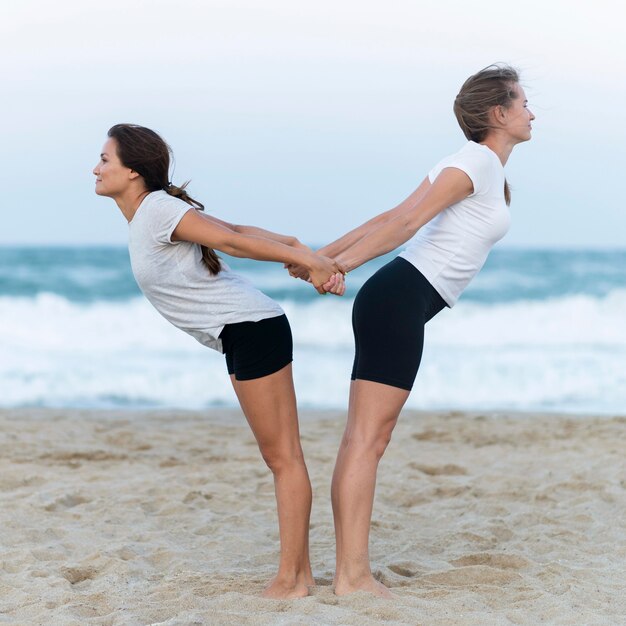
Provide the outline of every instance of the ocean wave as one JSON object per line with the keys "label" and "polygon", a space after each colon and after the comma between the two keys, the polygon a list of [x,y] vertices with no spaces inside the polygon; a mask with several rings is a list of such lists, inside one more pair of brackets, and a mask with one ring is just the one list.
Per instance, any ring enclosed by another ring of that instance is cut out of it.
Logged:
{"label": "ocean wave", "polygon": [[[521,301],[488,305],[462,301],[451,310],[445,310],[428,324],[426,345],[421,369],[408,406],[423,408],[494,408],[626,412],[626,289],[616,289],[601,297],[578,295],[538,301]],[[5,406],[147,406],[192,408],[236,403],[221,355],[207,349],[169,324],[142,297],[120,302],[77,303],[53,294],[39,294],[34,298],[0,297],[0,403]],[[306,302],[288,300],[281,302],[291,322],[295,343],[294,375],[300,403],[305,407],[345,407],[353,354],[353,341],[350,321],[352,301],[329,296]]]}
{"label": "ocean wave", "polygon": [[[490,254],[484,267],[468,287],[463,296],[463,302],[480,304],[519,303],[530,301],[542,302],[548,298],[561,298],[585,295],[595,298],[604,297],[616,289],[626,289],[626,250],[590,251],[516,250],[497,249]],[[129,301],[139,297],[140,293],[132,275],[127,248],[121,247],[50,248],[14,248],[0,247],[0,295],[7,297],[36,297],[45,293],[52,293],[77,303],[118,302]],[[309,285],[289,278],[280,263],[266,263],[221,255],[230,266],[247,277],[259,288],[275,299],[308,303],[317,299],[317,294]],[[393,252],[368,262],[349,274],[349,294],[355,294],[360,286],[381,266],[397,254]]]}

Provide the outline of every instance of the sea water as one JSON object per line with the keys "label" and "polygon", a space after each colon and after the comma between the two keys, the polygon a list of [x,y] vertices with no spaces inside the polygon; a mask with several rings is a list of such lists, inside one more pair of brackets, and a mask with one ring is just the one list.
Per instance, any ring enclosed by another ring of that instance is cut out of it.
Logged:
{"label": "sea water", "polygon": [[[445,309],[427,325],[423,360],[408,406],[421,409],[533,410],[626,414],[626,251],[493,250],[485,266],[452,309]],[[206,348],[165,321],[142,296],[132,276],[127,250],[122,247],[0,247],[0,406],[116,408],[200,408],[237,405],[226,371],[223,355]],[[225,258],[232,268],[247,276],[259,288],[280,303],[289,317],[294,337],[294,376],[300,407],[345,409],[353,354],[351,307],[360,284],[393,255],[386,255],[350,273],[345,297],[319,296],[309,284],[290,278],[280,264]]]}

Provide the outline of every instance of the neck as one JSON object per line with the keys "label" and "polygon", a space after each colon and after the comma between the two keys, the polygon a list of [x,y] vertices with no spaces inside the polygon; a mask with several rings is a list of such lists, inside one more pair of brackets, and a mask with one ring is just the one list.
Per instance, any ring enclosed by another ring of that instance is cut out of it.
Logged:
{"label": "neck", "polygon": [[144,188],[140,189],[131,189],[113,198],[127,221],[130,222],[133,218],[142,201],[150,192]]}
{"label": "neck", "polygon": [[486,146],[492,150],[499,158],[503,166],[505,166],[510,155],[515,145],[510,139],[499,133],[490,133],[481,144]]}

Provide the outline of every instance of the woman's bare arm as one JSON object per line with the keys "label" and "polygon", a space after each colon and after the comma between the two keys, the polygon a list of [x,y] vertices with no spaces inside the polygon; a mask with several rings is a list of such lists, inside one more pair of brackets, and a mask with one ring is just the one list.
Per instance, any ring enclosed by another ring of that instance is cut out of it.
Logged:
{"label": "woman's bare arm", "polygon": [[423,194],[412,205],[406,206],[404,211],[396,211],[394,218],[389,219],[334,257],[336,261],[345,271],[349,271],[370,260],[393,250],[407,241],[424,225],[446,208],[464,199],[473,192],[473,186],[470,178],[459,168],[444,168],[433,184],[428,186]]}
{"label": "woman's bare arm", "polygon": [[338,266],[330,259],[306,249],[291,246],[278,241],[256,235],[237,232],[229,227],[228,223],[219,221],[213,218],[209,219],[196,210],[190,207],[178,224],[172,235],[172,241],[189,241],[221,251],[232,256],[265,261],[275,261],[287,264],[302,265],[308,269],[314,286],[321,294],[325,291],[320,287],[329,281],[330,277],[339,271]]}

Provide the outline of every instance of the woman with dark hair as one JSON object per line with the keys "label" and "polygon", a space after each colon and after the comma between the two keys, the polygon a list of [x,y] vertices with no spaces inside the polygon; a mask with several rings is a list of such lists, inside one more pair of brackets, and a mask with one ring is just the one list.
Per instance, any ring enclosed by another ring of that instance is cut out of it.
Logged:
{"label": "woman with dark hair", "polygon": [[[351,383],[347,424],[340,446],[332,482],[332,494],[337,554],[335,592],[340,595],[363,589],[381,596],[391,596],[389,590],[372,577],[368,553],[369,536],[377,469],[416,377],[422,354],[425,324],[443,308],[452,307],[463,290],[483,265],[492,246],[507,232],[510,220],[509,210],[510,194],[503,169],[515,145],[530,139],[532,115],[516,71],[506,65],[492,65],[471,76],[463,85],[454,102],[454,113],[468,141],[458,152],[440,161],[411,195],[398,206],[375,217],[318,252],[333,258],[347,272],[378,256],[391,251],[411,239],[405,251],[369,278],[356,296],[352,315],[356,350]],[[291,275],[307,277],[304,268],[289,268]]]}
{"label": "woman with dark hair", "polygon": [[308,533],[311,504],[311,487],[300,443],[296,402],[292,376],[292,338],[289,324],[280,306],[227,266],[215,253],[214,248],[236,257],[305,265],[316,290],[341,295],[344,290],[343,277],[333,261],[308,249],[295,238],[276,234],[256,227],[234,225],[202,213],[203,206],[188,195],[184,185],[178,188],[169,182],[170,149],[163,139],[152,130],[137,125],[117,124],[110,129],[98,163],[94,169],[96,194],[114,199],[129,224],[129,249],[133,273],[145,296],[166,319],[208,347],[224,352],[233,387],[265,461],[273,473],[277,503],[281,552],[278,573],[263,593],[266,597],[288,598],[308,595],[308,586],[314,584],[308,554]]}

